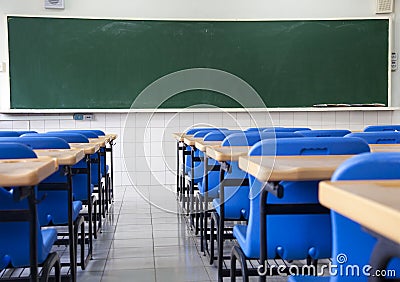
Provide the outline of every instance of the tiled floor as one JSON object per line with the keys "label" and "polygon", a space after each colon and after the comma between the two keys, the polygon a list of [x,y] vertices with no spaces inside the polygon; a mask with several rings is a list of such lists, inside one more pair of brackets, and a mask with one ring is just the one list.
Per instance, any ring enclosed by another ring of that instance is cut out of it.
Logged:
{"label": "tiled floor", "polygon": [[[147,281],[217,281],[217,272],[215,266],[210,266],[205,256],[199,252],[198,238],[192,235],[188,229],[184,218],[177,214],[178,207],[174,194],[164,188],[150,187],[140,187],[142,196],[131,186],[115,187],[115,201],[105,222],[102,234],[95,240],[93,258],[85,271],[78,270],[78,281]],[[278,279],[274,278],[267,281],[287,281],[282,278]],[[164,209],[161,209],[150,204],[148,200]]]}

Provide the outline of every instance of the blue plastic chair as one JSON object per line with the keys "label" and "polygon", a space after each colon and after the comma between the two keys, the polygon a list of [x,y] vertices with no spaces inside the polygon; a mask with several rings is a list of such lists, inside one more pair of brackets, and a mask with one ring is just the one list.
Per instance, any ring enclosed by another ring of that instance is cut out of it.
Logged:
{"label": "blue plastic chair", "polygon": [[[210,232],[210,263],[213,263],[214,257],[214,227],[217,226],[219,253],[222,253],[224,241],[225,227],[224,221],[241,220],[247,220],[250,202],[248,201],[249,187],[245,183],[240,186],[238,185],[249,177],[248,175],[238,167],[238,161],[233,162],[227,162],[230,166],[230,172],[224,174],[224,179],[233,179],[239,184],[236,186],[224,186],[223,192],[224,202],[222,206],[220,199],[221,196],[219,171],[210,172],[209,179],[209,192],[213,200],[213,207],[216,211],[212,213]],[[266,132],[254,131],[252,132],[246,132],[236,133],[228,136],[222,141],[222,146],[251,146],[261,140],[268,139],[302,137],[298,134],[293,132]],[[222,271],[222,259],[218,258],[218,276]],[[220,212],[223,206],[223,214]],[[228,240],[231,236],[225,236]]]}
{"label": "blue plastic chair", "polygon": [[37,158],[37,155],[33,152],[31,148],[30,148],[26,145],[17,143],[3,142],[0,146],[0,159],[11,159],[32,158]]}
{"label": "blue plastic chair", "polygon": [[[60,166],[57,172],[43,180],[39,187],[37,194],[38,198],[43,199],[38,206],[38,219],[41,226],[54,225],[66,225],[68,222],[68,195],[66,191],[48,190],[41,190],[40,187],[49,183],[66,183],[67,179],[65,175],[63,166]],[[0,137],[0,143],[13,141],[14,142],[27,145],[33,150],[38,149],[70,149],[70,145],[61,138],[53,137],[43,137],[39,138],[35,137]],[[82,209],[82,201],[78,200],[74,200],[72,204],[72,220],[75,226],[75,244],[78,240],[78,229],[82,230],[81,234],[84,234],[84,219],[79,214]],[[78,182],[76,177],[74,177],[73,185],[74,191],[78,191],[83,190],[87,191],[86,184],[82,187],[79,186],[83,184]],[[81,261],[80,265],[85,269],[84,260],[85,241],[81,240]]]}
{"label": "blue plastic chair", "polygon": [[[361,271],[363,266],[369,265],[369,261],[373,248],[377,241],[373,236],[365,231],[359,224],[340,214],[331,210],[333,238],[332,265],[339,266],[345,268],[351,265],[358,265]],[[368,154],[361,154],[351,158],[342,163],[336,170],[332,177],[331,181],[352,180],[369,180],[400,179],[400,153],[370,153]],[[359,277],[349,277],[337,275],[339,276],[325,277],[293,276],[288,280],[293,282],[312,281],[367,281],[368,277],[362,275]],[[389,264],[387,269],[400,269],[400,259],[394,259]],[[342,261],[338,262],[338,255],[345,254],[347,258],[346,262]]]}
{"label": "blue plastic chair", "polygon": [[[317,214],[315,215],[267,215],[267,258],[272,259],[277,257],[287,260],[310,259],[314,260],[331,257],[331,226],[329,214]],[[357,154],[370,151],[367,143],[361,139],[357,138],[325,137],[327,138],[304,137],[299,138],[268,140],[263,140],[255,144],[249,152],[249,156],[269,155],[273,156],[296,155],[334,155]],[[249,179],[251,188],[249,193],[250,207],[248,225],[235,225],[233,231],[233,235],[237,240],[239,247],[234,247],[231,256],[231,262],[235,263],[238,258],[240,262],[248,258],[252,259],[260,258],[260,193],[264,184],[250,175]],[[267,198],[267,204],[311,204],[318,203],[318,181],[282,181],[278,183],[284,188],[284,194],[282,198],[271,196]],[[246,268],[242,264],[242,271],[246,272]]]}
{"label": "blue plastic chair", "polygon": [[85,130],[81,129],[83,130],[70,130],[54,131],[50,131],[47,133],[72,133],[81,134],[88,138],[98,138],[99,135],[93,130]]}
{"label": "blue plastic chair", "polygon": [[400,131],[400,125],[376,125],[372,126],[367,126],[364,130],[364,132],[370,132],[387,131]]}
{"label": "blue plastic chair", "polygon": [[0,131],[0,137],[17,137],[21,135],[19,132],[15,131]]}
{"label": "blue plastic chair", "polygon": [[39,138],[44,137],[57,137],[62,139],[68,143],[89,143],[89,140],[84,135],[76,133],[58,132],[49,132],[47,133],[29,133],[21,135],[21,137],[35,137]]}
{"label": "blue plastic chair", "polygon": [[[29,222],[18,221],[16,222],[10,221],[0,222],[0,270],[10,267],[26,267],[30,265],[30,241],[29,237],[30,231],[30,226]],[[52,228],[41,230],[37,217],[36,216],[37,242],[37,257],[38,263],[43,265],[42,278],[46,282],[50,274],[50,270],[55,267],[55,277],[56,281],[61,281],[61,268],[59,256],[55,253],[50,253],[52,247],[57,239],[57,233],[56,229]],[[36,154],[28,146],[21,144],[4,142],[0,144],[0,159],[36,158]],[[29,210],[28,199],[23,199],[19,201],[15,201],[13,194],[15,189],[8,190],[0,187],[0,211],[21,210]],[[36,187],[34,193],[36,194]]]}
{"label": "blue plastic chair", "polygon": [[5,142],[10,142],[24,144],[28,146],[33,149],[69,149],[70,147],[67,142],[60,138],[54,137],[46,137],[42,138],[30,137],[0,137],[0,142],[4,143]]}
{"label": "blue plastic chair", "polygon": [[30,130],[25,130],[21,131],[16,131],[21,135],[29,133],[38,133],[36,131]]}
{"label": "blue plastic chair", "polygon": [[268,132],[294,132],[298,131],[311,130],[310,128],[298,127],[276,127],[272,128],[269,128],[263,131]]}
{"label": "blue plastic chair", "polygon": [[315,130],[295,131],[305,137],[342,137],[346,135],[351,133],[351,131],[347,130],[341,130],[336,129],[332,130]]}
{"label": "blue plastic chair", "polygon": [[356,137],[361,138],[367,142],[369,144],[396,144],[400,143],[400,132],[394,131],[383,131],[379,132],[358,132],[349,134],[344,137]]}

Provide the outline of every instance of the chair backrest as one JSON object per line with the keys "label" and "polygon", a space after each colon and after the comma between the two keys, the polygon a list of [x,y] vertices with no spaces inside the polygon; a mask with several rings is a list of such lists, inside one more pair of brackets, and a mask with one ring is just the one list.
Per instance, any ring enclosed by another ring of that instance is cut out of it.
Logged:
{"label": "chair backrest", "polygon": [[305,137],[342,137],[346,135],[351,133],[351,131],[347,130],[343,130],[336,129],[332,130],[309,130],[295,131]]}
{"label": "chair backrest", "polygon": [[400,125],[375,125],[371,126],[367,126],[364,130],[364,132],[368,132],[385,131],[400,131]]}
{"label": "chair backrest", "polygon": [[19,132],[15,131],[0,131],[0,137],[17,137],[21,135]]}
{"label": "chair backrest", "polygon": [[294,132],[298,131],[311,130],[310,128],[300,127],[275,127],[273,128],[269,128],[263,131],[268,132]]}
{"label": "chair backrest", "polygon": [[16,131],[21,135],[28,133],[38,133],[35,131],[29,130],[26,130],[22,131]]}
{"label": "chair backrest", "polygon": [[248,128],[244,131],[248,132],[257,131],[261,131],[261,132],[268,129],[278,128],[276,127],[251,127],[249,128]]}
{"label": "chair backrest", "polygon": [[72,133],[84,135],[87,138],[98,138],[98,134],[90,130],[63,130],[61,131],[50,131],[47,133]]}
{"label": "chair backrest", "polygon": [[43,137],[39,138],[35,137],[0,137],[0,143],[9,142],[13,142],[27,145],[28,146],[33,149],[68,149],[70,148],[69,144],[62,139],[61,138],[53,137]]}
{"label": "chair backrest", "polygon": [[5,143],[0,143],[0,159],[10,159],[31,158],[37,158],[37,155],[33,152],[31,148],[30,148],[26,145],[18,143],[13,143],[3,142]]}
{"label": "chair backrest", "polygon": [[31,133],[22,135],[21,137],[33,137],[37,138],[48,137],[57,137],[62,139],[68,143],[89,143],[89,140],[84,135],[76,133],[62,132],[63,133],[57,132],[49,132],[47,133],[41,133],[37,134]]}
{"label": "chair backrest", "polygon": [[238,133],[243,132],[239,130],[225,130],[223,131],[212,131],[205,135],[203,139],[205,141],[220,141],[224,140],[227,136]]}
{"label": "chair backrest", "polygon": [[368,144],[363,140],[359,138],[354,138],[328,137],[324,138],[310,137],[302,137],[300,138],[287,138],[279,139],[279,143],[270,139],[262,140],[254,145],[249,152],[250,155],[322,155],[357,154],[370,151]]}
{"label": "chair backrest", "polygon": [[101,130],[92,129],[89,131],[91,131],[98,135],[99,136],[105,136],[105,132]]}
{"label": "chair backrest", "polygon": [[395,144],[400,143],[400,132],[394,131],[383,131],[379,132],[358,132],[349,134],[344,137],[356,137],[364,139],[368,144]]}
{"label": "chair backrest", "polygon": [[[331,210],[333,238],[333,251],[332,256],[334,265],[340,265],[344,267],[348,265],[355,265],[364,266],[369,264],[369,259],[376,241],[376,239],[365,231],[359,224]],[[347,160],[340,165],[332,176],[332,181],[349,180],[369,180],[392,179],[400,179],[400,153],[371,153],[355,156]],[[398,269],[400,265],[400,260],[395,260],[389,264],[388,269]],[[338,262],[337,258],[339,254],[346,254],[347,258],[346,262]]]}
{"label": "chair backrest", "polygon": [[224,146],[252,146],[256,143],[261,140],[268,139],[282,138],[286,138],[303,137],[299,134],[294,132],[265,132],[251,131],[249,132],[245,132],[232,134],[226,137],[222,143],[221,145]]}
{"label": "chair backrest", "polygon": [[[329,215],[322,214],[318,215],[267,215],[267,248],[268,258],[280,257],[286,259],[303,259],[310,255],[314,259],[331,257],[331,227]],[[262,140],[254,145],[249,153],[250,156],[269,155],[330,155],[355,154],[369,151],[369,145],[364,141],[357,138],[348,139],[337,137],[315,138],[309,137],[287,138],[272,140]],[[260,194],[263,184],[250,174],[250,211],[248,225],[246,233],[246,246],[241,246],[246,256],[253,258],[259,258],[260,239],[259,235],[260,209]],[[318,181],[282,181],[278,183],[284,187],[284,196],[280,199],[270,195],[267,199],[267,203],[273,204],[318,203]]]}
{"label": "chair backrest", "polygon": [[188,135],[194,135],[196,132],[206,130],[210,131],[215,130],[227,130],[226,128],[222,128],[208,127],[200,127],[196,128],[192,128],[186,131],[185,134]]}

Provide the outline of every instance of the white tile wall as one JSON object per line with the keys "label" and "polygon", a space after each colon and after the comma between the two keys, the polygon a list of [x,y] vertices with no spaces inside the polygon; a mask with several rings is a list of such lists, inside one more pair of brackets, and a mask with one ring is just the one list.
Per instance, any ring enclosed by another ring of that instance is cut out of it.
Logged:
{"label": "white tile wall", "polygon": [[127,185],[132,181],[138,185],[174,185],[176,180],[175,174],[176,166],[176,144],[170,134],[174,132],[182,132],[194,124],[198,126],[214,126],[234,128],[246,128],[252,126],[302,126],[317,129],[337,128],[355,130],[362,130],[366,125],[400,123],[400,111],[353,111],[339,112],[273,112],[269,114],[260,112],[246,113],[226,113],[222,112],[204,113],[193,113],[189,112],[177,113],[157,113],[153,115],[148,113],[140,113],[122,114],[118,113],[94,114],[95,119],[91,121],[75,121],[71,119],[66,119],[65,115],[59,119],[46,119],[46,115],[33,118],[29,115],[19,116],[13,120],[0,120],[0,130],[35,130],[39,132],[78,128],[94,128],[103,130],[109,133],[117,133],[119,137],[114,148],[114,157],[115,185]]}

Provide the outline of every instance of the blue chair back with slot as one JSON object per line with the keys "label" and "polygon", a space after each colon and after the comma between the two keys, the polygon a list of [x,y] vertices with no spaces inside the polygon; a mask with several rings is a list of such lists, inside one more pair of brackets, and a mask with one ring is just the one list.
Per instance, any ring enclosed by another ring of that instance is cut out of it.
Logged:
{"label": "blue chair back with slot", "polygon": [[346,137],[356,137],[364,139],[368,144],[396,144],[400,143],[400,132],[394,131],[384,131],[380,132],[362,132],[352,133],[345,136]]}
{"label": "blue chair back with slot", "polygon": [[297,131],[295,131],[305,137],[342,137],[346,135],[351,133],[351,131],[347,130],[342,130],[337,129],[333,130],[313,130]]}
{"label": "blue chair back with slot", "polygon": [[375,125],[371,126],[367,126],[364,130],[364,132],[369,132],[386,131],[400,131],[400,125]]}
{"label": "blue chair back with slot", "polygon": [[25,130],[21,131],[16,131],[21,135],[29,133],[38,133],[36,131],[30,130]]}
{"label": "blue chair back with slot", "polygon": [[68,149],[70,148],[69,144],[62,139],[61,138],[53,137],[45,137],[41,138],[31,137],[0,137],[0,141],[1,143],[8,142],[13,142],[27,145],[28,146],[33,149],[50,149],[48,148],[57,149]]}
{"label": "blue chair back with slot", "polygon": [[0,137],[17,137],[21,135],[19,132],[15,131],[0,131]]}
{"label": "blue chair back with slot", "polygon": [[98,134],[90,130],[64,130],[60,131],[52,131],[46,132],[50,134],[53,133],[68,133],[79,134],[83,135],[87,138],[98,138]]}
{"label": "blue chair back with slot", "polygon": [[11,159],[30,158],[37,158],[37,156],[27,145],[16,143],[5,142],[0,144],[0,159]]}
{"label": "blue chair back with slot", "polygon": [[105,132],[101,130],[92,129],[89,131],[91,131],[98,135],[99,136],[105,136]]}
{"label": "blue chair back with slot", "polygon": [[298,131],[311,130],[310,128],[298,127],[276,127],[272,128],[269,128],[263,131],[268,132],[294,132]]}
{"label": "blue chair back with slot", "polygon": [[[331,225],[329,215],[323,214],[316,215],[267,215],[267,250],[268,258],[280,257],[284,259],[303,259],[310,257],[314,259],[331,257]],[[268,155],[272,156],[297,155],[332,155],[355,154],[369,151],[369,147],[366,142],[358,138],[350,138],[331,137],[321,138],[303,137],[301,138],[287,138],[272,140],[263,140],[255,144],[249,152],[250,156]],[[248,225],[235,225],[234,230],[234,235],[247,258],[260,258],[260,231],[259,227],[260,217],[260,194],[263,184],[250,174],[249,178],[250,182],[250,209]],[[270,195],[267,199],[267,203],[274,204],[309,203],[318,203],[318,181],[282,181],[278,183],[284,187],[284,196],[280,199]]]}
{"label": "blue chair back with slot", "polygon": [[39,138],[46,137],[57,137],[62,139],[68,143],[89,143],[89,140],[84,135],[76,133],[58,132],[50,132],[48,133],[37,133],[39,134],[32,133],[24,134],[20,137],[35,137]]}

